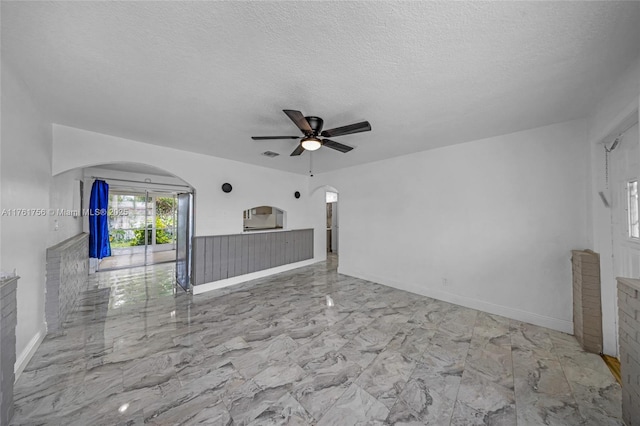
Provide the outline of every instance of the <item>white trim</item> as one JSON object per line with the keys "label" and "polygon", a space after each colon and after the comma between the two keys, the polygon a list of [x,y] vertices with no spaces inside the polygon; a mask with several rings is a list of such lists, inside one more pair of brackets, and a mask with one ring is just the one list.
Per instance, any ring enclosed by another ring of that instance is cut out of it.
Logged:
{"label": "white trim", "polygon": [[396,282],[384,278],[366,274],[355,274],[344,272],[339,266],[338,271],[341,274],[347,275],[410,292],[481,311],[536,325],[570,334],[573,334],[573,322],[571,321],[546,316],[502,305],[498,305],[490,302],[479,300],[448,292],[404,282]]}
{"label": "white trim", "polygon": [[258,229],[250,230],[248,231],[243,228],[242,235],[247,235],[264,233],[275,232],[283,232],[292,231],[296,229],[287,229],[283,227],[284,228],[272,228]]}
{"label": "white trim", "polygon": [[43,323],[41,328],[33,337],[19,356],[17,356],[16,362],[14,366],[14,373],[16,382],[23,371],[37,350],[44,339],[46,335],[46,325],[47,324]]}
{"label": "white trim", "polygon": [[191,287],[194,295],[201,294],[205,292],[226,287],[260,278],[306,266],[323,261],[323,259],[310,259],[308,260],[302,261],[264,270],[238,276],[226,279],[193,286]]}

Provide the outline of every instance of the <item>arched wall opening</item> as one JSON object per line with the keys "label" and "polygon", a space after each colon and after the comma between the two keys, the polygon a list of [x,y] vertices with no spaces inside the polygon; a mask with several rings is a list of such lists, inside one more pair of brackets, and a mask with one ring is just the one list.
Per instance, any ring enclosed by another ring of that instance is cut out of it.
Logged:
{"label": "arched wall opening", "polygon": [[254,206],[243,210],[243,232],[261,231],[268,230],[281,230],[286,228],[286,211],[276,206],[270,206],[262,205],[260,206]]}
{"label": "arched wall opening", "polygon": [[97,179],[108,184],[108,257],[90,260],[90,271],[109,270],[188,260],[180,258],[178,251],[185,246],[186,253],[181,254],[187,257],[193,230],[192,202],[180,206],[179,199],[186,197],[192,200],[194,189],[184,180],[161,168],[145,163],[119,161],[108,163],[96,163],[58,173],[53,178],[50,203],[52,210],[63,212],[66,208],[71,214],[67,215],[59,214],[51,218],[53,231],[61,234],[54,239],[62,240],[82,232],[90,233],[90,205],[92,186]]}

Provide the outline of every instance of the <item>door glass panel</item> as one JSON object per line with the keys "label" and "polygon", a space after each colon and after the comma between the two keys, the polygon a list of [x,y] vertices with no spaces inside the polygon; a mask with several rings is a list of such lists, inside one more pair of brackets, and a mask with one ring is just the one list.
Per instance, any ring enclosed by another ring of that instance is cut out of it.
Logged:
{"label": "door glass panel", "polygon": [[135,193],[115,190],[110,192],[109,199],[109,228],[112,251],[112,256],[101,262],[100,269],[106,269],[147,265],[157,263],[175,261],[176,195],[168,193]]}
{"label": "door glass panel", "polygon": [[159,245],[168,244],[174,245],[176,241],[175,239],[176,229],[176,197],[172,196],[160,196],[155,199],[155,207],[156,213],[155,226],[156,230],[154,243]]}
{"label": "door glass panel", "polygon": [[176,196],[172,194],[151,194],[149,204],[149,213],[147,229],[147,264],[152,264],[175,260],[175,242],[176,204],[177,206]]}
{"label": "door glass panel", "polygon": [[145,242],[144,238],[146,215],[146,198],[144,194],[129,193],[111,190],[109,196],[109,232],[112,255],[101,260],[98,269],[114,269],[144,265],[145,259]]}
{"label": "door glass panel", "polygon": [[189,269],[190,261],[190,229],[191,225],[190,221],[191,217],[190,212],[192,200],[190,194],[186,193],[184,194],[179,194],[177,200],[177,216],[175,222],[177,226],[176,234],[176,251],[177,255],[176,268],[176,281],[179,286],[186,290],[189,286],[189,279],[190,273]]}
{"label": "door glass panel", "polygon": [[628,227],[629,237],[635,239],[639,239],[640,237],[639,209],[638,200],[638,180],[632,180],[627,183],[627,190],[628,212]]}

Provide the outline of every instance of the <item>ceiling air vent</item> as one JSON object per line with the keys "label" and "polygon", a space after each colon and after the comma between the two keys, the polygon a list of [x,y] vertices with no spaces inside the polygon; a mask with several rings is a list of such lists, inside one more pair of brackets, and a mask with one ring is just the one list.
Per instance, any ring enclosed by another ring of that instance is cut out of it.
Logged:
{"label": "ceiling air vent", "polygon": [[270,151],[266,151],[262,153],[262,155],[273,158],[274,157],[278,156],[279,154],[275,152]]}

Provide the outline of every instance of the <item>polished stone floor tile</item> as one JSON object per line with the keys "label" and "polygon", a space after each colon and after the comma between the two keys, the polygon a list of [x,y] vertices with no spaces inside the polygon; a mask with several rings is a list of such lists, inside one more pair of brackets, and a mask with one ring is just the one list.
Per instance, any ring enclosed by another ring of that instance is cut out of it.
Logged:
{"label": "polished stone floor tile", "polygon": [[346,390],[361,373],[362,369],[359,364],[348,361],[340,354],[336,352],[330,352],[319,358],[306,364],[304,369],[308,374],[295,385],[292,391],[293,396],[297,399],[314,418],[319,419],[328,411]]}
{"label": "polished stone floor tile", "polygon": [[367,369],[365,369],[355,382],[359,386],[390,409],[395,404],[399,393],[404,387],[416,365],[415,361],[402,353],[392,350],[385,350],[375,359]]}
{"label": "polished stone floor tile", "polygon": [[621,390],[599,356],[583,352],[573,336],[337,274],[335,256],[325,262],[196,296],[174,291],[174,265],[168,264],[99,273],[90,277],[76,312],[70,316],[61,334],[46,338],[16,383],[14,425],[369,425],[621,425]]}
{"label": "polished stone floor tile", "polygon": [[390,412],[385,405],[369,394],[358,385],[352,384],[336,402],[332,408],[319,420],[318,425],[383,425]]}

